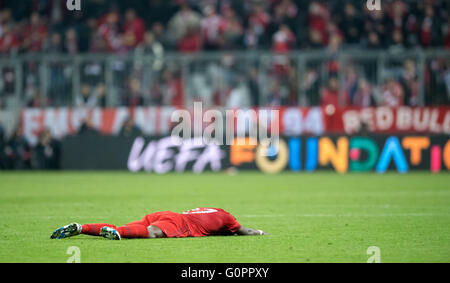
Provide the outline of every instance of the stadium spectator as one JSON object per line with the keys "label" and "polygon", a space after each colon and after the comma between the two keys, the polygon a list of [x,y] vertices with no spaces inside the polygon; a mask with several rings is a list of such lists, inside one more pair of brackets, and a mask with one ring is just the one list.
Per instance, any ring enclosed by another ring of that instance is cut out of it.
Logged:
{"label": "stadium spectator", "polygon": [[119,136],[127,138],[134,138],[140,136],[142,136],[142,132],[138,126],[136,125],[134,120],[133,117],[128,117],[124,123],[122,128],[119,134]]}
{"label": "stadium spectator", "polygon": [[167,69],[163,71],[162,79],[164,87],[163,104],[166,105],[170,105],[176,107],[185,107],[185,101],[183,83],[180,72],[175,70]]}
{"label": "stadium spectator", "polygon": [[159,76],[158,78],[154,80],[151,84],[150,91],[150,103],[151,105],[162,106],[163,104],[163,85],[162,78]]}
{"label": "stadium spectator", "polygon": [[440,44],[442,34],[441,33],[441,24],[439,16],[435,16],[435,8],[431,5],[425,5],[425,12],[420,24],[420,41],[423,47],[431,47],[436,46]]}
{"label": "stadium spectator", "polygon": [[383,10],[377,10],[369,11],[366,7],[364,10],[364,29],[366,36],[362,36],[362,42],[366,42],[365,45],[369,41],[369,37],[377,38],[381,45],[382,39],[386,37],[388,33],[389,29],[387,28],[388,24],[388,21]]}
{"label": "stadium spectator", "polygon": [[274,8],[273,9],[273,15],[272,20],[275,24],[279,25],[284,23],[285,24],[286,24],[291,28],[295,26],[296,22],[296,18],[298,15],[298,9],[296,4],[291,0],[281,0],[276,3]]}
{"label": "stadium spectator", "polygon": [[224,49],[235,49],[240,47],[242,41],[243,31],[243,27],[241,23],[240,19],[237,18],[235,11],[231,8],[226,8],[224,12],[223,25],[223,31]]}
{"label": "stadium spectator", "polygon": [[287,85],[288,91],[287,106],[297,106],[299,102],[299,88],[300,88],[298,80],[298,72],[296,68],[292,65],[289,65],[287,71]]}
{"label": "stadium spectator", "polygon": [[75,55],[79,53],[79,45],[77,31],[73,28],[69,28],[65,33],[65,37],[63,47],[64,52],[71,55]]}
{"label": "stadium spectator", "polygon": [[128,89],[126,93],[124,98],[123,105],[125,105],[129,107],[134,107],[143,106],[144,104],[144,98],[142,90],[141,83],[137,78],[131,78],[129,82]]}
{"label": "stadium spectator", "polygon": [[180,10],[171,18],[167,25],[167,34],[169,42],[174,46],[178,46],[178,42],[182,39],[192,36],[187,33],[200,30],[201,20],[201,15],[195,11],[192,10],[190,6],[183,2],[180,6]]}
{"label": "stadium spectator", "polygon": [[[162,0],[140,1],[135,1],[141,3],[145,6],[146,5],[144,14],[145,20],[148,26],[163,25],[160,23],[167,23],[171,18],[177,10],[177,6],[172,1]],[[144,11],[140,9],[135,9],[138,11]],[[183,1],[179,1],[179,3]]]}
{"label": "stadium spectator", "polygon": [[144,36],[144,40],[135,50],[135,55],[139,57],[139,56],[150,55],[152,59],[152,63],[151,63],[153,71],[157,72],[161,71],[164,65],[164,51],[165,51],[164,47],[155,37],[154,33],[150,31],[147,31]]}
{"label": "stadium spectator", "polygon": [[401,30],[395,30],[392,35],[391,40],[390,38],[389,50],[391,54],[395,54],[394,53],[398,54],[402,53],[405,49],[404,39],[403,34]]}
{"label": "stadium spectator", "polygon": [[171,47],[170,41],[167,35],[166,36],[166,31],[164,26],[162,23],[158,22],[153,25],[152,26],[150,31],[152,32],[154,36],[156,41],[161,43],[166,50],[169,47]]}
{"label": "stadium spectator", "polygon": [[279,80],[275,79],[271,80],[270,90],[268,104],[268,106],[276,107],[279,106],[286,105],[287,103],[288,92],[286,88],[282,86]]}
{"label": "stadium spectator", "polygon": [[33,12],[30,18],[30,22],[26,26],[23,35],[23,41],[22,48],[30,52],[39,52],[42,50],[47,34],[48,30],[47,26],[43,21],[40,16],[38,12]]}
{"label": "stadium spectator", "polygon": [[352,3],[348,2],[345,5],[343,18],[340,24],[340,30],[342,30],[344,34],[345,40],[347,44],[355,45],[360,43],[361,34],[362,30],[363,22],[355,7]]}
{"label": "stadium spectator", "polygon": [[216,13],[216,8],[212,5],[208,5],[203,9],[204,17],[201,23],[201,31],[203,38],[203,45],[205,50],[217,50],[221,48],[225,43],[223,35],[224,31],[224,23],[223,19],[221,15]]}
{"label": "stadium spectator", "polygon": [[391,8],[387,13],[389,18],[388,19],[389,23],[387,27],[390,31],[394,33],[397,32],[403,33],[405,29],[405,24],[407,19],[406,19],[408,11],[408,5],[402,1],[397,0],[392,3]]}
{"label": "stadium spectator", "polygon": [[444,29],[446,30],[446,34],[444,40],[444,47],[448,49],[450,49],[450,21],[448,18],[447,21],[447,25]]}
{"label": "stadium spectator", "polygon": [[144,21],[136,15],[136,11],[133,9],[128,9],[126,12],[125,16],[124,31],[125,34],[129,34],[131,36],[130,45],[134,47],[136,47],[142,43],[143,43],[145,35],[145,31],[146,29]]}
{"label": "stadium spectator", "polygon": [[250,26],[247,28],[246,29],[243,36],[243,44],[245,47],[245,48],[249,50],[253,49],[257,49],[259,44],[260,44],[261,38],[258,34],[258,30],[256,26],[255,27],[253,23],[250,23]]}
{"label": "stadium spectator", "polygon": [[6,163],[5,146],[6,148],[5,141],[5,131],[2,125],[0,123],[0,169],[4,170],[7,169]]}
{"label": "stadium spectator", "polygon": [[92,90],[91,86],[90,85],[86,83],[82,83],[81,87],[80,88],[80,94],[76,99],[76,106],[79,107],[95,107],[97,104],[96,97]]}
{"label": "stadium spectator", "polygon": [[[341,48],[342,40],[342,36],[337,32],[330,34],[330,36],[327,47],[327,51],[330,56],[332,56],[336,55]],[[334,70],[337,71],[337,70],[338,69]]]}
{"label": "stadium spectator", "polygon": [[245,108],[250,106],[250,101],[249,92],[247,87],[243,82],[237,81],[232,83],[226,103],[226,106],[231,109],[235,109],[240,108],[240,107]]}
{"label": "stadium spectator", "polygon": [[450,62],[447,62],[446,66],[443,69],[443,78],[445,85],[446,92],[447,94],[444,99],[444,100],[447,105],[450,100]]}
{"label": "stadium spectator", "polygon": [[106,97],[107,92],[106,87],[104,83],[100,82],[101,83],[98,83],[94,89],[94,93],[96,100],[96,106],[98,107],[105,108],[107,105],[107,95]]}
{"label": "stadium spectator", "polygon": [[43,98],[39,90],[36,90],[36,91],[30,98],[27,104],[27,107],[32,108],[43,108],[51,106],[51,102],[47,96],[47,98]]}
{"label": "stadium spectator", "polygon": [[7,7],[3,9],[0,9],[0,24],[1,26],[12,25],[14,24],[14,18],[15,18],[12,12],[12,8],[11,7]]}
{"label": "stadium spectator", "polygon": [[374,99],[373,92],[369,82],[365,79],[361,78],[358,81],[357,88],[352,101],[352,105],[362,107],[371,107],[376,105],[376,103]]}
{"label": "stadium spectator", "polygon": [[309,34],[308,45],[311,49],[315,49],[322,48],[325,46],[324,43],[323,35],[322,34],[319,30],[315,29],[309,29]]}
{"label": "stadium spectator", "polygon": [[436,58],[429,63],[428,72],[428,79],[425,88],[425,103],[428,105],[448,105],[450,102],[450,62],[440,59]]}
{"label": "stadium spectator", "polygon": [[391,77],[387,79],[385,84],[383,88],[382,97],[382,106],[398,107],[403,105],[404,99],[404,91],[400,83],[393,78]]}
{"label": "stadium spectator", "polygon": [[286,53],[290,51],[295,45],[296,40],[295,36],[291,30],[290,29],[288,25],[282,24],[284,25],[280,25],[280,27],[277,32],[273,35],[273,51],[277,53]]}
{"label": "stadium spectator", "polygon": [[344,92],[350,102],[352,102],[355,100],[355,96],[357,91],[359,87],[359,83],[360,83],[358,74],[356,72],[354,67],[352,66],[348,66],[346,72],[346,76],[345,87]]}
{"label": "stadium spectator", "polygon": [[93,136],[100,135],[100,133],[95,127],[93,123],[92,117],[87,117],[89,118],[85,119],[78,130],[77,135],[80,136]]}
{"label": "stadium spectator", "polygon": [[335,77],[331,77],[328,82],[328,86],[326,87],[322,90],[321,99],[321,103],[320,101],[321,106],[326,107],[330,105],[336,107],[340,106],[339,99],[339,95],[340,91],[339,80]]}
{"label": "stadium spectator", "polygon": [[0,110],[5,109],[6,107],[5,98],[3,97],[3,93],[0,88]]}
{"label": "stadium spectator", "polygon": [[300,87],[302,91],[303,95],[302,96],[302,101],[304,105],[317,106],[320,104],[319,88],[319,75],[316,71],[312,69],[308,69],[305,73],[303,77],[302,84]]}
{"label": "stadium spectator", "polygon": [[[108,52],[106,41],[100,36],[99,37],[96,31],[92,31],[90,36],[89,41],[88,52],[91,53],[104,53]],[[92,24],[96,24],[94,21]]]}
{"label": "stadium spectator", "polygon": [[15,85],[16,81],[16,77],[14,72],[14,68],[8,67],[4,67],[3,70],[0,70],[0,108],[5,107],[6,107],[7,99],[13,95],[14,93]]}
{"label": "stadium spectator", "polygon": [[44,170],[56,170],[60,169],[61,147],[60,143],[52,137],[50,130],[46,129],[39,134],[39,139],[38,143],[34,148],[32,152],[32,161],[33,169]]}
{"label": "stadium spectator", "polygon": [[327,42],[328,39],[327,28],[329,20],[329,12],[324,4],[317,1],[311,1],[309,8],[309,12],[308,16],[309,22],[308,24],[311,43],[315,46],[324,46]]}
{"label": "stadium spectator", "polygon": [[5,24],[1,26],[0,41],[0,55],[9,55],[18,53],[20,45],[19,39],[15,33],[13,32],[12,27],[10,24]]}
{"label": "stadium spectator", "polygon": [[260,105],[260,97],[261,93],[259,84],[258,79],[258,69],[255,67],[251,67],[248,72],[247,79],[247,88],[248,86],[251,101],[251,105],[255,107],[259,107]]}
{"label": "stadium spectator", "polygon": [[111,10],[111,11],[99,20],[98,27],[98,33],[105,44],[107,52],[120,52],[124,51],[123,47],[122,36],[119,29],[119,21],[120,17],[119,12],[115,10]]}
{"label": "stadium spectator", "polygon": [[47,54],[49,53],[58,54],[62,54],[63,52],[63,46],[62,37],[60,33],[58,32],[52,32],[49,40],[47,45],[46,46],[45,50]]}
{"label": "stadium spectator", "polygon": [[418,106],[418,88],[419,86],[416,72],[416,68],[415,63],[411,60],[406,60],[404,63],[404,68],[403,68],[401,77],[399,82],[402,86],[404,93],[404,98],[403,105]]}
{"label": "stadium spectator", "polygon": [[[69,101],[70,92],[65,91],[68,81],[65,77],[65,66],[62,62],[58,61],[51,61],[49,64],[49,97],[51,101],[53,106],[66,106]],[[45,48],[47,54],[55,55],[59,55],[63,53],[63,46],[62,35],[58,32],[52,32],[50,40]]]}
{"label": "stadium spectator", "polygon": [[382,44],[379,36],[378,33],[374,32],[370,32],[368,36],[368,40],[367,47],[370,49],[380,49],[382,48]]}
{"label": "stadium spectator", "polygon": [[[149,31],[145,33],[144,40],[137,48],[136,52],[138,53],[142,53],[147,55],[151,55],[155,57],[162,58],[164,54],[164,48],[162,44],[156,39],[154,33],[150,31]],[[157,68],[155,69],[159,69],[161,68]]]}
{"label": "stadium spectator", "polygon": [[271,22],[271,17],[269,13],[265,9],[262,3],[256,2],[252,7],[250,14],[249,19],[248,27],[245,34],[245,46],[248,48],[255,48],[264,42],[264,38],[268,29],[269,25]]}
{"label": "stadium spectator", "polygon": [[182,53],[192,53],[197,52],[202,50],[202,40],[201,36],[198,32],[198,30],[192,27],[192,28],[187,29],[185,34],[178,42],[177,46],[177,50]]}
{"label": "stadium spectator", "polygon": [[5,148],[6,160],[7,168],[11,170],[20,170],[31,169],[31,147],[23,135],[23,130],[21,126],[17,126],[12,135],[7,142]]}

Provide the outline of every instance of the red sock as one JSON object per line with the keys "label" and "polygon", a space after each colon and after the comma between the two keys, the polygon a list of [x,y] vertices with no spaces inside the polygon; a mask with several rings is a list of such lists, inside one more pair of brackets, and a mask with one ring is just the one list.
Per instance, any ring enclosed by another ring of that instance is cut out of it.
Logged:
{"label": "red sock", "polygon": [[82,225],[82,230],[81,234],[83,234],[95,236],[99,236],[99,235],[101,228],[105,227],[105,226],[117,229],[116,226],[109,224],[85,224],[87,225]]}
{"label": "red sock", "polygon": [[119,227],[117,229],[122,238],[127,238],[129,239],[134,238],[148,238],[148,231],[146,226],[142,225],[127,225]]}

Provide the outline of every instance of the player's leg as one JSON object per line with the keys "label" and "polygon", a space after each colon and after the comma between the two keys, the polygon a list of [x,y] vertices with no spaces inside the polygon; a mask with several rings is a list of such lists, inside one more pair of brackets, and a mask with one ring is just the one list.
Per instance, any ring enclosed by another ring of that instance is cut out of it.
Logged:
{"label": "player's leg", "polygon": [[147,226],[138,224],[134,224],[132,225],[128,224],[117,228],[118,233],[119,233],[122,238],[130,239],[139,238],[148,238],[149,236],[148,229],[147,231]]}
{"label": "player's leg", "polygon": [[94,236],[103,236],[101,233],[102,228],[107,227],[114,229],[118,229],[117,228],[115,225],[104,223],[100,223],[98,224],[88,224],[82,225],[81,234],[89,235]]}
{"label": "player's leg", "polygon": [[131,239],[135,239],[139,238],[144,239],[151,238],[149,239],[160,238],[166,238],[165,234],[163,233],[161,229],[155,226],[149,226],[147,227],[143,225],[127,225],[119,227],[116,229],[109,227],[103,227],[101,230],[100,235],[108,239],[115,240],[121,240],[122,238]]}
{"label": "player's leg", "polygon": [[82,234],[94,236],[102,236],[100,232],[101,232],[101,228],[106,227],[110,227],[116,229],[116,226],[114,225],[104,223],[100,224],[89,224],[81,225],[77,223],[73,223],[59,228],[52,233],[51,238],[52,239],[61,239],[76,236]]}
{"label": "player's leg", "polygon": [[139,238],[148,238],[149,234],[147,228],[150,224],[145,216],[143,219],[129,223],[123,226],[121,226],[116,229],[120,236],[120,237],[128,239]]}
{"label": "player's leg", "polygon": [[141,220],[132,222],[120,227],[113,227],[105,226],[100,229],[100,235],[108,239],[115,240],[121,240],[121,238],[131,239],[138,238],[149,238],[149,232],[147,228],[150,225],[145,217]]}
{"label": "player's leg", "polygon": [[135,238],[150,238],[150,234],[154,236],[160,234],[154,232],[155,229],[149,229],[149,225],[148,220],[144,217],[142,220],[136,221],[123,226],[117,227],[113,225],[105,223],[95,224],[89,224],[81,225],[77,223],[73,223],[60,228],[53,232],[51,236],[52,239],[61,239],[71,237],[82,234],[94,236],[101,236],[113,240],[119,240],[122,238],[126,238],[130,239]]}
{"label": "player's leg", "polygon": [[119,240],[122,238],[130,239],[143,238],[165,238],[166,236],[162,230],[158,227],[150,224],[146,218],[139,221],[132,222],[123,226],[118,227],[117,229],[113,228],[107,227],[102,228],[100,233],[101,233],[103,237],[113,240]]}
{"label": "player's leg", "polygon": [[110,239],[115,240],[119,240],[122,238],[148,238],[149,234],[146,223],[139,221],[128,224],[124,226],[117,227],[113,225],[105,223],[95,224],[89,224],[81,225],[77,223],[73,223],[60,228],[54,231],[51,236],[51,239],[61,239],[76,236],[82,234],[94,236],[99,236]]}
{"label": "player's leg", "polygon": [[148,234],[144,231],[146,231],[147,223],[145,217],[144,219],[130,223],[124,226],[118,227],[114,225],[108,224],[87,224],[82,226],[81,233],[94,236],[102,236],[102,237],[114,240],[119,240],[122,238],[146,238]]}

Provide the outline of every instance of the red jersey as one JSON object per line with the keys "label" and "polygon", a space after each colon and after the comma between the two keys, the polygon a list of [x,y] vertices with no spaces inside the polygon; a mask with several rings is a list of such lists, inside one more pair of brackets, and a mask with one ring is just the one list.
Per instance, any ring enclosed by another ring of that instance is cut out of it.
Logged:
{"label": "red jersey", "polygon": [[228,235],[236,233],[241,227],[241,226],[231,214],[222,209],[214,208],[198,208],[193,210],[187,211],[181,214],[168,211],[162,212],[158,212],[150,214],[145,217],[149,226],[151,225],[160,228],[166,235],[169,238],[199,237],[217,235]]}

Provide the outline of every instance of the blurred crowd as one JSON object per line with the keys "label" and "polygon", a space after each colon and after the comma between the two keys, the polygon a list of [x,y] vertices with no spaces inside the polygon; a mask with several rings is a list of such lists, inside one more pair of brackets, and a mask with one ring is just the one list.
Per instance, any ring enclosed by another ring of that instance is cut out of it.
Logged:
{"label": "blurred crowd", "polygon": [[133,0],[126,1],[108,0],[82,0],[82,12],[67,11],[65,0],[31,0],[27,1],[7,0],[0,0],[0,53],[43,52],[63,52],[71,54],[82,52],[125,52],[141,47],[152,49],[155,43],[161,44],[164,49],[185,52],[193,52],[203,50],[272,49],[278,52],[285,52],[291,49],[316,48],[324,47],[337,40],[340,44],[369,48],[436,47],[450,47],[449,10],[450,3],[445,0],[425,0],[419,1],[397,0],[382,0],[382,11],[369,11],[364,0],[336,0],[332,1],[308,0],[252,0],[248,1],[234,0]]}
{"label": "blurred crowd", "polygon": [[31,169],[48,170],[56,170],[60,169],[61,151],[60,141],[53,138],[49,130],[42,131],[39,136],[39,141],[37,145],[33,147],[31,146],[24,136],[21,126],[18,126],[9,137],[6,136],[5,131],[0,124],[0,170],[27,170]]}
{"label": "blurred crowd", "polygon": [[[393,54],[401,54],[403,50],[441,48],[450,48],[450,25],[449,16],[450,2],[445,0],[382,0],[382,11],[368,11],[366,1],[356,0],[251,0],[247,1],[235,0],[82,0],[82,11],[67,11],[65,0],[0,0],[0,56],[12,56],[23,53],[68,54],[100,53],[153,55],[151,70],[146,70],[142,63],[113,62],[113,75],[108,85],[105,79],[105,63],[93,60],[81,66],[81,84],[73,98],[73,68],[57,63],[50,64],[48,94],[40,94],[38,64],[27,64],[24,68],[24,98],[28,107],[62,106],[88,106],[92,107],[162,105],[183,106],[192,101],[203,101],[207,106],[311,105],[371,106],[376,105],[398,106],[403,105],[417,105],[421,102],[418,96],[420,85],[417,62],[414,58],[393,63],[381,78],[375,74],[376,63],[363,64],[348,61],[345,67],[333,60],[326,62],[326,76],[318,64],[309,64],[299,78],[299,67],[286,57],[293,50],[324,50],[329,57],[341,49],[355,48],[387,51]],[[426,70],[423,80],[425,90],[424,105],[450,104],[450,61],[438,59],[426,63]],[[206,62],[192,63],[186,68],[174,62],[168,62],[163,53],[173,51],[192,54],[201,51],[222,51],[222,62]],[[269,50],[278,55],[267,69],[261,70],[257,62],[243,62],[225,53],[236,50]],[[2,74],[3,81],[0,85],[0,94],[14,91],[14,71],[5,69]],[[108,100],[112,87],[116,92],[116,101]],[[6,104],[0,96],[0,108]]]}
{"label": "blurred crowd", "polygon": [[[39,132],[37,143],[33,145],[28,141],[24,134],[21,123],[8,135],[0,123],[0,170],[60,170],[62,164],[63,148],[61,139],[54,137],[50,129],[45,129]],[[117,136],[124,138],[128,138],[132,139],[144,135],[140,128],[136,124],[133,118],[129,117],[125,121]],[[102,135],[99,130],[94,127],[91,120],[86,119],[81,125],[77,132],[72,135],[79,137],[90,137]]]}

